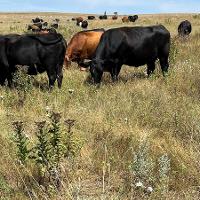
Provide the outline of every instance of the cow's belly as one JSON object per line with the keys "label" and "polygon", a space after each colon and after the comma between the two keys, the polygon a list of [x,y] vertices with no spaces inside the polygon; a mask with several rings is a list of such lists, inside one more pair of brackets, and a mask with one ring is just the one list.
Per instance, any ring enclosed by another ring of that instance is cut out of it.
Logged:
{"label": "cow's belly", "polygon": [[131,66],[138,67],[146,64],[147,62],[147,61],[143,59],[144,60],[137,60],[131,59],[133,60],[128,60],[124,63],[122,64],[125,64],[129,66]]}

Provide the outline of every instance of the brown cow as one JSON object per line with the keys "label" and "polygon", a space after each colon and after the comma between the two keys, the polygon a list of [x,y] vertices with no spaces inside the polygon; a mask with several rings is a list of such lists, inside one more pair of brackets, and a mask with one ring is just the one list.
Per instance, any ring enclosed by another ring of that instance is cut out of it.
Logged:
{"label": "brown cow", "polygon": [[83,21],[83,18],[81,17],[77,17],[76,20],[76,25],[79,26],[79,23]]}
{"label": "brown cow", "polygon": [[113,21],[114,20],[117,20],[119,18],[117,17],[119,16],[116,15],[112,16]]}
{"label": "brown cow", "polygon": [[124,16],[122,19],[122,21],[123,23],[128,22],[129,22],[129,21],[128,17]]}
{"label": "brown cow", "polygon": [[104,32],[104,29],[93,29],[95,30],[82,31],[75,34],[70,41],[67,48],[65,58],[65,64],[66,68],[68,68],[71,61],[73,62],[77,62],[80,68],[80,70],[85,71],[84,64],[84,59],[92,59],[92,57],[97,47],[100,40],[101,36]]}

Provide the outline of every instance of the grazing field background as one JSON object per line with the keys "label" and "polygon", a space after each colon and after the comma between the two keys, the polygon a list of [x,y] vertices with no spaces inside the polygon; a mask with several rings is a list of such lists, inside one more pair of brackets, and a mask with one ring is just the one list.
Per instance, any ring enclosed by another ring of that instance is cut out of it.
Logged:
{"label": "grazing field background", "polygon": [[[163,78],[158,62],[154,76],[146,78],[146,65],[138,68],[123,66],[117,83],[113,84],[109,74],[105,73],[103,79],[101,88],[97,89],[86,81],[90,73],[80,71],[75,63],[68,69],[64,70],[63,86],[60,90],[55,87],[52,92],[48,91],[48,80],[45,73],[34,77],[23,75],[16,79],[17,86],[14,90],[4,87],[0,88],[0,189],[0,199],[87,199],[181,199],[199,199],[200,185],[200,92],[200,15],[192,14],[161,14],[159,15],[139,15],[139,19],[134,23],[123,24],[120,17],[116,20],[97,20],[89,21],[89,29],[98,28],[108,29],[113,27],[163,24],[170,31],[172,39],[169,74],[166,78]],[[35,179],[33,166],[21,167],[17,161],[16,146],[13,140],[13,133],[12,122],[18,120],[23,121],[25,125],[25,131],[32,144],[35,140],[35,122],[47,120],[49,110],[61,113],[62,121],[69,119],[75,119],[73,130],[76,143],[81,144],[81,148],[78,154],[71,159],[62,160],[63,177],[61,190],[54,193],[47,192],[40,186],[30,186],[30,178]],[[60,18],[60,25],[58,32],[62,33],[68,42],[75,32],[81,31],[70,18],[81,15],[79,14],[41,13],[20,13],[16,14],[4,13],[0,15],[0,34],[17,33],[21,34],[27,31],[27,25],[31,23],[31,19],[38,16],[49,22],[56,18]],[[186,39],[176,39],[178,23],[186,19],[192,23],[192,34]],[[29,176],[29,182],[23,177]]]}

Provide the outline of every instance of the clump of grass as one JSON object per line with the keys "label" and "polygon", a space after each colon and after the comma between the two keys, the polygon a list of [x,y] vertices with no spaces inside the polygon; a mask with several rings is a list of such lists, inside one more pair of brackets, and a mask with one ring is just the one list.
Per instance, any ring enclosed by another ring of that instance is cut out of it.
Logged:
{"label": "clump of grass", "polygon": [[32,76],[27,74],[26,71],[26,67],[29,67],[27,66],[17,66],[17,70],[13,75],[13,84],[16,89],[19,90],[26,92],[27,92],[32,89],[33,89],[33,80]]}
{"label": "clump of grass", "polygon": [[7,200],[9,200],[12,195],[13,197],[14,192],[13,190],[1,174],[0,175],[0,195],[1,195],[0,199]]}
{"label": "clump of grass", "polygon": [[169,62],[170,66],[174,66],[176,64],[177,60],[177,58],[179,51],[177,47],[177,38],[172,38],[171,40],[170,49]]}

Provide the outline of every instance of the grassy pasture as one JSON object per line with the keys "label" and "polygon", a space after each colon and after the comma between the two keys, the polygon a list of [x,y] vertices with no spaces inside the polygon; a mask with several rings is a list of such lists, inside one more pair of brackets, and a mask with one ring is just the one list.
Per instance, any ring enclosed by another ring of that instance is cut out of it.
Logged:
{"label": "grassy pasture", "polygon": [[[69,69],[64,71],[63,85],[61,91],[56,87],[50,94],[47,89],[47,77],[45,73],[31,79],[30,85],[26,84],[27,78],[20,80],[20,87],[11,90],[5,87],[0,87],[0,150],[1,154],[0,163],[0,199],[85,199],[181,199],[199,199],[200,169],[199,159],[200,155],[200,73],[200,16],[195,14],[164,14],[160,15],[139,15],[139,19],[135,23],[122,24],[121,17],[117,20],[96,20],[89,22],[89,29],[96,28],[109,28],[127,25],[127,26],[163,24],[171,32],[172,40],[169,75],[166,79],[162,77],[158,62],[155,74],[150,78],[146,79],[146,65],[139,68],[131,68],[123,65],[118,83],[112,84],[109,74],[104,73],[101,89],[97,89],[85,81],[89,74],[78,70],[76,63]],[[35,142],[35,121],[47,120],[47,108],[62,113],[62,120],[70,118],[76,120],[73,132],[78,139],[82,141],[83,146],[79,154],[71,161],[66,159],[62,164],[64,173],[63,188],[61,192],[49,195],[39,186],[30,187],[24,176],[34,177],[34,170],[33,166],[21,169],[16,161],[15,146],[11,139],[13,134],[12,121],[21,120],[25,122],[25,130],[31,141]],[[49,22],[56,18],[60,18],[60,26],[59,31],[69,41],[73,34],[81,30],[73,21],[66,21],[79,14],[41,13],[20,13],[22,14],[0,13],[0,34],[15,33],[24,33],[32,18],[38,16]],[[185,19],[191,21],[193,30],[189,38],[185,40],[173,40],[177,33],[178,24]],[[154,191],[149,195],[137,188],[138,176],[146,187],[151,186]],[[165,160],[161,166],[160,158],[166,154],[170,164]],[[31,188],[31,195],[25,192],[26,186]],[[168,166],[169,170],[161,178],[162,172]]]}

